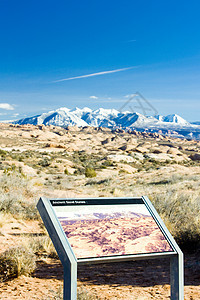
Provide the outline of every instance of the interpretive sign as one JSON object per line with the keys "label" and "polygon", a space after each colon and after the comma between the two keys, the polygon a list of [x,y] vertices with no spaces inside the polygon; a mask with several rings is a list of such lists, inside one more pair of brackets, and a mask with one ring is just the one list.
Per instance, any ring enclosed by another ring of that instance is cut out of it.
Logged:
{"label": "interpretive sign", "polygon": [[77,259],[114,256],[120,256],[150,253],[155,253],[174,252],[174,250],[145,205],[143,199],[100,199],[96,200],[90,199],[80,200],[50,200],[51,203],[74,252]]}
{"label": "interpretive sign", "polygon": [[171,299],[183,299],[183,258],[182,253],[147,197],[142,197],[138,198],[100,198],[78,199],[52,199],[40,198],[37,206],[46,227],[52,240],[64,267],[64,299],[76,299],[76,282],[77,264],[122,261],[163,257],[170,257],[171,261]]}

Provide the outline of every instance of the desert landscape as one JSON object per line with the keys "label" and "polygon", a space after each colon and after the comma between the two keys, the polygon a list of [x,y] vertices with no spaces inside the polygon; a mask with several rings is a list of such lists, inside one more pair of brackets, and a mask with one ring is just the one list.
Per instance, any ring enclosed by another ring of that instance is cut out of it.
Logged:
{"label": "desert landscape", "polygon": [[82,220],[75,221],[61,220],[61,224],[67,236],[77,258],[101,257],[106,256],[134,254],[142,253],[167,252],[172,251],[172,249],[166,240],[155,222],[151,216],[146,216],[142,215],[134,217],[124,217],[123,214],[117,218],[91,219],[86,217]]}
{"label": "desert landscape", "polygon": [[[111,197],[139,197],[143,195],[147,195],[183,251],[185,259],[185,299],[198,299],[200,295],[200,263],[199,259],[200,239],[200,209],[199,202],[200,194],[199,190],[200,180],[200,141],[173,138],[154,133],[138,132],[134,130],[127,132],[120,129],[114,130],[104,128],[80,127],[70,127],[66,129],[54,126],[34,125],[15,125],[1,123],[0,128],[0,187],[1,191],[0,212],[0,261],[0,294],[2,299],[62,299],[62,285],[63,275],[62,267],[36,208],[36,204],[40,196],[52,198]],[[79,299],[170,299],[169,270],[169,261],[164,260],[153,261],[119,263],[115,264],[79,266],[78,271],[78,287]],[[148,243],[144,244],[151,251]],[[109,226],[106,220],[104,226]],[[129,220],[123,220],[128,224]],[[128,247],[133,248],[131,243]]]}

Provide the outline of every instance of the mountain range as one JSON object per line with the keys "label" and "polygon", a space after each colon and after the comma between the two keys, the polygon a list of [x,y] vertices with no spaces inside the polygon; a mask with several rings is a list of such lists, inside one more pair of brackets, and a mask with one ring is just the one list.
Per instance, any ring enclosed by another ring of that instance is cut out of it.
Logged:
{"label": "mountain range", "polygon": [[65,223],[69,222],[72,223],[77,221],[90,220],[94,220],[113,219],[117,219],[130,218],[128,219],[137,218],[142,218],[149,217],[149,215],[147,215],[140,213],[133,212],[131,211],[125,212],[121,211],[123,212],[119,212],[99,213],[85,213],[79,214],[77,213],[72,216],[64,217],[59,217],[60,222],[61,221],[64,221]]}
{"label": "mountain range", "polygon": [[85,126],[104,127],[115,129],[120,128],[126,130],[134,130],[150,132],[158,132],[162,134],[179,137],[185,137],[191,139],[200,139],[200,127],[199,122],[194,123],[190,123],[178,115],[176,114],[172,114],[165,116],[159,115],[153,116],[145,116],[136,112],[124,111],[122,112],[115,109],[107,109],[101,108],[94,110],[86,107],[82,109],[77,107],[71,110],[65,107],[62,107],[55,110],[31,117],[18,120],[12,123],[17,124],[21,125],[25,124],[42,125],[40,124],[58,126],[66,128],[70,126],[87,127]]}

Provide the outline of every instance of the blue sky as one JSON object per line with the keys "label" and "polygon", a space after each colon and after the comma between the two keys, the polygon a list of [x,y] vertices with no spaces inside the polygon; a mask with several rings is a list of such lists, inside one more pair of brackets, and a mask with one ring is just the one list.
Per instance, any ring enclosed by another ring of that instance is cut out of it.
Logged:
{"label": "blue sky", "polygon": [[190,121],[200,120],[200,22],[199,14],[200,8],[200,1],[162,1],[158,0],[138,1],[107,1],[77,1],[11,0],[0,0],[0,120],[16,119],[65,106],[69,108],[88,106],[93,109],[100,107],[120,109],[127,100],[129,95],[138,91],[155,107],[159,114],[165,115],[175,113]]}

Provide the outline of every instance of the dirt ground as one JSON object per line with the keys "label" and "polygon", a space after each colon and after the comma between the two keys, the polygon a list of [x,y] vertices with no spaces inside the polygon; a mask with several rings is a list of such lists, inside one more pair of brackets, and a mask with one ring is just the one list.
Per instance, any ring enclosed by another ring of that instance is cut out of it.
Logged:
{"label": "dirt ground", "polygon": [[[78,286],[86,290],[99,297],[98,299],[136,299],[140,300],[145,299],[170,299],[169,270],[169,259],[158,259],[160,260],[133,261],[118,263],[114,263],[94,265],[83,265],[78,267]],[[16,279],[6,282],[0,284],[0,291],[1,299],[59,299],[57,295],[57,291],[62,288],[63,278],[63,271],[62,266],[58,260],[52,259],[48,259],[48,261],[38,261],[36,271],[32,277],[28,277],[22,276]],[[185,299],[195,300],[200,299],[200,263],[198,255],[185,255],[185,285],[184,289],[185,295]]]}

